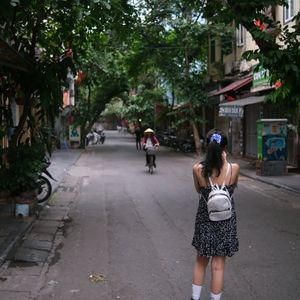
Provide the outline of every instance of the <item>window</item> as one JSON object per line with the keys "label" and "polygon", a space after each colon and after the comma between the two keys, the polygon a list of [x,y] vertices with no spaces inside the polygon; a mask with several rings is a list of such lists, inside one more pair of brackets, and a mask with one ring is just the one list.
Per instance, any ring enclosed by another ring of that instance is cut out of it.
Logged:
{"label": "window", "polygon": [[233,37],[231,36],[225,36],[221,38],[221,51],[222,55],[228,55],[232,53],[233,49]]}
{"label": "window", "polygon": [[239,26],[236,30],[236,44],[239,48],[240,47],[244,45],[244,32],[245,32],[244,28],[240,23]]}
{"label": "window", "polygon": [[288,0],[287,2],[288,6],[286,7],[284,7],[284,23],[286,23],[292,19],[294,17],[295,13],[295,0]]}

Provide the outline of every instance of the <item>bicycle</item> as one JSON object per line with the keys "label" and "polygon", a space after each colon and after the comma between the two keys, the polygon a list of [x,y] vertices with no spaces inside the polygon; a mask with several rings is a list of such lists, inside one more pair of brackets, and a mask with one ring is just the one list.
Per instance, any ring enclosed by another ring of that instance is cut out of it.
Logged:
{"label": "bicycle", "polygon": [[156,154],[158,149],[156,148],[158,147],[151,147],[146,150],[146,152],[149,158],[148,163],[148,169],[150,174],[153,174],[154,162],[154,158]]}

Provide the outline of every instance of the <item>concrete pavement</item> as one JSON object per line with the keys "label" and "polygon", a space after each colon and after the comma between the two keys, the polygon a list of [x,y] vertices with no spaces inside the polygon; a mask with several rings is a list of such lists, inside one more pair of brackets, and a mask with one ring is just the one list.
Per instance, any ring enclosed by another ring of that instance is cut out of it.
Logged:
{"label": "concrete pavement", "polygon": [[[77,150],[65,150],[55,152],[52,158],[52,163],[50,171],[58,180],[55,187],[59,192],[57,197],[55,194],[50,208],[46,207],[42,212],[38,220],[26,218],[15,223],[20,225],[9,228],[13,231],[9,234],[11,240],[9,245],[14,245],[26,232],[26,238],[21,246],[18,247],[17,252],[12,254],[16,260],[31,262],[36,264],[36,268],[31,272],[34,272],[25,278],[16,276],[12,276],[13,280],[16,280],[15,285],[15,289],[22,300],[28,299],[30,293],[26,289],[30,286],[30,282],[38,279],[40,275],[45,271],[43,264],[47,259],[48,255],[55,255],[55,253],[51,253],[52,243],[54,242],[54,238],[60,231],[59,229],[66,220],[68,213],[69,206],[72,201],[73,194],[75,198],[76,190],[70,190],[80,184],[77,182],[65,182],[59,188],[59,184],[67,174],[69,169],[79,157],[81,152]],[[263,182],[293,191],[299,194],[299,174],[290,174],[286,176],[274,177],[263,177],[255,175],[255,166],[250,162],[239,159],[232,159],[232,161],[237,161],[241,167],[241,174]],[[7,284],[10,288],[13,284],[7,273],[1,273],[0,267],[0,281],[8,280],[1,285]],[[15,299],[16,294],[8,290],[5,295],[6,299]],[[48,281],[49,286],[58,284],[54,281]],[[107,192],[111,193],[111,186],[106,186]],[[5,220],[1,219],[4,229],[5,225]],[[2,260],[5,261],[5,255],[2,255]],[[63,191],[68,187],[67,194]],[[71,292],[76,294],[76,289]],[[6,247],[6,255],[9,252]],[[111,210],[115,209],[112,205]],[[119,237],[116,241],[120,241]],[[125,137],[130,139],[130,136]],[[150,214],[148,209],[147,214]],[[18,270],[13,271],[18,273]],[[3,245],[5,249],[5,243]]]}
{"label": "concrete pavement", "polygon": [[[23,218],[16,218],[7,214],[3,215],[2,216],[0,211],[0,266],[3,264],[9,253],[15,245],[30,228],[35,220],[36,220],[36,216],[32,216]],[[65,150],[56,150],[52,155],[51,160],[51,164],[48,169],[50,173],[56,181],[50,180],[52,184],[53,194],[58,188],[60,183],[70,168],[76,161],[79,157],[82,151],[83,150],[71,149]]]}
{"label": "concrete pavement", "polygon": [[256,175],[255,161],[248,160],[239,158],[237,159],[233,158],[232,161],[237,162],[240,166],[240,173],[245,176],[249,177],[255,180],[263,182],[281,188],[297,193],[300,195],[300,174],[294,173],[288,173],[287,175],[281,176],[262,176]]}
{"label": "concrete pavement", "polygon": [[[14,246],[22,237],[25,233],[29,231],[36,218],[37,217],[33,216],[21,219],[17,219],[12,216],[0,217],[0,266],[4,263],[7,257]],[[231,158],[232,161],[239,163],[241,170],[241,175],[249,177],[255,180],[259,181],[294,192],[300,195],[300,174],[290,173],[285,176],[260,176],[256,175],[255,164],[251,161],[239,158]],[[66,149],[68,150],[56,150],[51,157],[51,164],[48,170],[57,181],[52,181],[53,191],[54,193],[58,188],[60,183],[66,175],[68,171],[80,156],[83,150]],[[122,134],[130,140],[131,136],[127,134]],[[109,132],[106,133],[109,137]],[[131,139],[134,143],[134,138]]]}

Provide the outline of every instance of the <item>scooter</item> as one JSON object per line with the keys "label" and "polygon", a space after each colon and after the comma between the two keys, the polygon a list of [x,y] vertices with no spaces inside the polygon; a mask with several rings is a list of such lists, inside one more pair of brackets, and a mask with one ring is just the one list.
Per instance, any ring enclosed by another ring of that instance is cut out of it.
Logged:
{"label": "scooter", "polygon": [[46,202],[49,198],[52,192],[52,187],[51,183],[48,178],[43,175],[44,174],[46,175],[53,180],[56,181],[47,169],[51,163],[48,157],[45,157],[45,165],[42,174],[40,174],[37,182],[38,186],[37,198],[38,204],[42,204]]}
{"label": "scooter", "polygon": [[86,146],[91,145],[95,145],[99,142],[100,138],[100,135],[96,132],[92,130],[92,131],[89,132],[86,136]]}
{"label": "scooter", "polygon": [[98,133],[101,144],[104,144],[106,138],[105,134],[103,130],[102,130],[99,132]]}

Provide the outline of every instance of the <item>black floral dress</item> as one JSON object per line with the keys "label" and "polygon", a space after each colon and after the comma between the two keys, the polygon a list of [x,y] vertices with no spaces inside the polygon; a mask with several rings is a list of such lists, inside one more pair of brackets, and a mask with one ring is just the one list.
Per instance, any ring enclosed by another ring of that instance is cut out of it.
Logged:
{"label": "black floral dress", "polygon": [[[200,187],[200,196],[198,209],[196,217],[194,235],[192,245],[196,248],[198,255],[203,256],[226,256],[231,257],[234,253],[238,251],[239,244],[237,234],[237,228],[236,215],[233,198],[232,199],[232,209],[233,213],[231,218],[227,220],[221,221],[210,221],[207,210],[206,202],[209,194],[211,190],[210,186],[206,187]],[[227,188],[232,197],[236,185],[228,185]]]}

